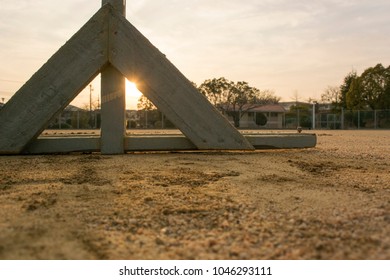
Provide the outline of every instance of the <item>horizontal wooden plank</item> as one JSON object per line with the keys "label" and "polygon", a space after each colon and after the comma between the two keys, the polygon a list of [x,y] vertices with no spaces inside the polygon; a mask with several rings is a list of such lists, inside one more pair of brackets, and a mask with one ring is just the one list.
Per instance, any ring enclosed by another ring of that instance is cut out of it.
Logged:
{"label": "horizontal wooden plank", "polygon": [[51,154],[60,153],[83,152],[100,152],[100,137],[39,137],[28,146],[24,152],[26,154]]}
{"label": "horizontal wooden plank", "polygon": [[315,134],[300,134],[294,133],[296,134],[263,134],[259,135],[257,134],[249,135],[245,135],[245,138],[257,149],[285,149],[306,148],[310,148],[315,147],[317,142],[317,138]]}
{"label": "horizontal wooden plank", "polygon": [[[59,153],[82,152],[100,152],[100,137],[40,137],[31,144],[24,152],[28,154],[46,154]],[[197,147],[189,140],[185,136],[177,135],[141,135],[137,136],[124,137],[125,151],[129,152],[138,151],[172,151],[197,150]],[[264,134],[260,135],[243,135],[256,149],[285,149],[308,148],[316,147],[317,138],[315,134]]]}
{"label": "horizontal wooden plank", "polygon": [[184,136],[172,135],[173,136],[167,135],[162,136],[141,136],[125,137],[125,151],[162,151],[183,150],[197,150],[197,148],[189,139]]}

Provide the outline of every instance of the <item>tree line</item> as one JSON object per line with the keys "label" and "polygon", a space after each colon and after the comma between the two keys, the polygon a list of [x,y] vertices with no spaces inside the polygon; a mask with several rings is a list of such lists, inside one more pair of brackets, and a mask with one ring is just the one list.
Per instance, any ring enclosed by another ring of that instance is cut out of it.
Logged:
{"label": "tree line", "polygon": [[[325,103],[332,103],[333,110],[339,111],[342,108],[349,110],[357,110],[370,109],[374,110],[385,109],[390,109],[390,65],[386,68],[380,63],[375,66],[367,68],[361,75],[357,75],[356,71],[352,71],[345,76],[343,82],[340,86],[331,86],[327,87],[321,97],[321,101]],[[194,82],[193,84],[220,112],[233,118],[235,126],[239,127],[241,117],[256,106],[279,103],[281,98],[275,95],[274,91],[267,89],[261,90],[248,84],[244,81],[233,82],[223,77],[204,80],[198,87]],[[140,118],[147,118],[141,122],[153,127],[156,122],[159,128],[162,120],[164,125],[164,117],[150,101],[142,95],[138,103],[138,110],[145,113]],[[305,117],[303,112],[307,111],[307,119],[309,119],[309,111],[311,107],[299,108],[298,105],[289,108],[292,114],[297,111],[301,113],[300,122],[304,122]],[[167,127],[174,126],[166,119]],[[256,123],[261,124],[264,120],[258,119]],[[145,114],[148,110],[150,114]],[[261,118],[261,113],[257,115]]]}
{"label": "tree line", "polygon": [[206,80],[197,88],[201,93],[206,96],[211,103],[220,111],[232,117],[233,120],[236,127],[239,127],[240,120],[245,113],[257,106],[271,104],[277,104],[281,98],[276,96],[272,90],[259,90],[258,88],[250,86],[247,82],[243,81],[234,82],[222,77]]}
{"label": "tree line", "polygon": [[[239,127],[241,117],[247,112],[257,106],[269,104],[276,104],[280,101],[280,97],[277,97],[273,91],[269,90],[259,90],[258,88],[250,86],[247,82],[243,81],[234,82],[222,77],[218,78],[208,79],[198,86],[193,82],[194,87],[198,89],[221,113],[231,116],[236,127]],[[157,110],[157,109],[148,99],[143,96],[142,95],[138,102],[138,110],[142,111]],[[152,121],[149,117],[149,122]],[[259,120],[260,123],[263,120]]]}
{"label": "tree line", "polygon": [[333,104],[335,108],[344,108],[350,110],[355,110],[370,109],[374,110],[383,109],[390,109],[390,65],[386,68],[380,63],[375,66],[367,68],[360,76],[354,71],[350,72],[344,79],[343,84],[338,87],[328,87],[325,91],[321,98],[323,102],[328,102]]}

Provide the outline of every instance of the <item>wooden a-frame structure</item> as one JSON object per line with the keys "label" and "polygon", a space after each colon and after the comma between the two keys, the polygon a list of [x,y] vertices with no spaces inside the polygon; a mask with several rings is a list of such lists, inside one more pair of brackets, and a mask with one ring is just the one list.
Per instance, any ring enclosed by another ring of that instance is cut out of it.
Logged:
{"label": "wooden a-frame structure", "polygon": [[[133,26],[125,19],[125,0],[102,0],[102,8],[62,47],[22,87],[0,111],[0,154],[12,154],[49,152],[100,151],[104,154],[119,154],[137,147],[137,141],[147,143],[148,139],[130,139],[125,136],[125,78],[136,83],[140,91],[149,99],[181,130],[185,137],[158,138],[157,145],[146,148],[151,150],[172,149],[242,150],[252,150],[256,147],[273,145],[258,143],[255,138],[245,137],[232,126],[191,83],[169,61],[160,51],[156,48]],[[102,76],[102,119],[101,138],[37,139],[49,122],[65,108],[100,72]],[[309,135],[303,138],[288,140],[286,147],[313,147],[316,142],[315,136]],[[177,143],[176,147],[166,141]]]}

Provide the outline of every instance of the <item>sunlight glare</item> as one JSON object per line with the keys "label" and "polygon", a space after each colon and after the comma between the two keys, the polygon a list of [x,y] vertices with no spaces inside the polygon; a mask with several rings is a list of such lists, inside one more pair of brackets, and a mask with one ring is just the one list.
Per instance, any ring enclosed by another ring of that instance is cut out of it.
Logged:
{"label": "sunlight glare", "polygon": [[138,100],[141,96],[142,94],[137,88],[135,83],[131,82],[126,79],[126,108],[129,109],[137,109],[137,106]]}

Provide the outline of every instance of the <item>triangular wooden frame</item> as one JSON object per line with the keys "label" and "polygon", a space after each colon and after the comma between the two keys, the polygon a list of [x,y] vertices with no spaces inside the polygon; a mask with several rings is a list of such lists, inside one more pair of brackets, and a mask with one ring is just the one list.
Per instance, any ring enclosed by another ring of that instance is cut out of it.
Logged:
{"label": "triangular wooden frame", "polygon": [[175,124],[197,149],[240,150],[254,150],[253,145],[224,118],[192,85],[168,60],[160,51],[156,48],[110,4],[106,4],[61,48],[55,53],[7,103],[0,112],[0,154],[20,154],[40,135],[50,121],[59,113],[101,72],[108,67],[113,67],[129,80],[136,82],[140,90],[147,97]]}

